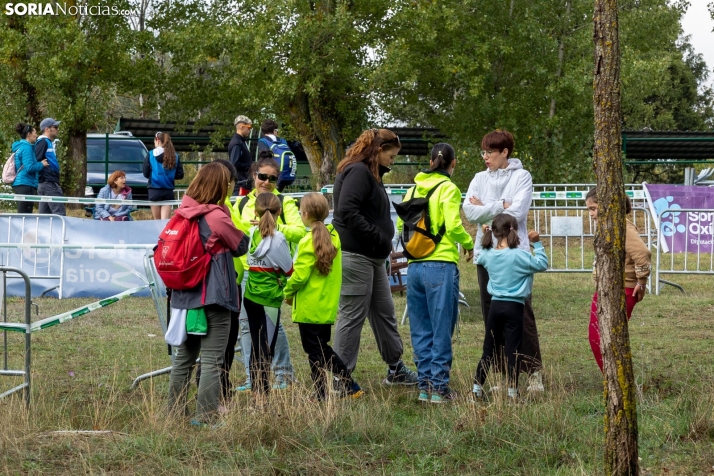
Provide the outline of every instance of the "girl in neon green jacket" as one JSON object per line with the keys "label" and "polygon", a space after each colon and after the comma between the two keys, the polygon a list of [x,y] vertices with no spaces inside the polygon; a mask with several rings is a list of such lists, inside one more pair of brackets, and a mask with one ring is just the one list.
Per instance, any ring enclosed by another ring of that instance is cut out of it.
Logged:
{"label": "girl in neon green jacket", "polygon": [[292,306],[292,321],[298,323],[303,348],[308,355],[312,378],[315,387],[314,400],[323,401],[327,394],[326,370],[330,371],[341,380],[343,397],[358,398],[364,394],[361,388],[352,378],[348,369],[329,344],[331,330],[338,308],[342,275],[342,263],[340,239],[333,226],[323,224],[329,213],[328,202],[320,193],[309,193],[301,201],[300,214],[303,224],[312,230],[300,241],[293,268],[293,272],[284,289],[285,301]]}

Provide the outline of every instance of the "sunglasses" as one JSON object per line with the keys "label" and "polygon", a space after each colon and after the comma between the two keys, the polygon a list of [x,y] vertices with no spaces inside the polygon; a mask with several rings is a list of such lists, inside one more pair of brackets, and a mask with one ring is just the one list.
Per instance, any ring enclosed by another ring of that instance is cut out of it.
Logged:
{"label": "sunglasses", "polygon": [[278,181],[278,177],[275,175],[271,175],[263,173],[257,173],[256,175],[259,180],[264,181],[268,181],[271,183],[275,183]]}

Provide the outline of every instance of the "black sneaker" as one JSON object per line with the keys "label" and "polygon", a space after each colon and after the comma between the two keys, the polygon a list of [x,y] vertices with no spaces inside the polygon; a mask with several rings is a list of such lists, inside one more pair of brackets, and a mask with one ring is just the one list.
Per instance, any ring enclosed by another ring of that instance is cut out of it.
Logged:
{"label": "black sneaker", "polygon": [[395,385],[412,386],[417,385],[418,382],[417,373],[405,366],[403,362],[400,362],[394,372],[388,369],[388,374],[383,383],[389,386]]}

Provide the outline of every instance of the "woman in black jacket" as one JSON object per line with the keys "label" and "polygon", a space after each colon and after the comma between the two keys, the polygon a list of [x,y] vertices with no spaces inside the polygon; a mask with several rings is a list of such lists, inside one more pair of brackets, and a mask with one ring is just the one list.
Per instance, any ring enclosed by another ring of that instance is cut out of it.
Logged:
{"label": "woman in black jacket", "polygon": [[340,237],[343,253],[343,269],[338,321],[335,332],[334,349],[349,369],[354,371],[357,361],[361,332],[365,318],[369,319],[382,359],[390,368],[384,381],[385,385],[413,385],[417,383],[416,373],[406,367],[402,361],[403,345],[398,331],[389,282],[384,265],[391,252],[395,228],[391,216],[390,201],[382,183],[382,176],[390,170],[390,166],[401,148],[398,136],[386,129],[371,129],[362,133],[338,166],[334,189],[334,217],[332,222]]}

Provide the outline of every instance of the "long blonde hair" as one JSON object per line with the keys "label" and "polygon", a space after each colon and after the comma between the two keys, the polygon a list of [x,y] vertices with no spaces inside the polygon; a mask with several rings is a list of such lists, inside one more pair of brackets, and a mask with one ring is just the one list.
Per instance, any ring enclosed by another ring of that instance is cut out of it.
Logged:
{"label": "long blonde hair", "polygon": [[276,218],[279,214],[281,209],[281,204],[279,198],[274,194],[270,192],[265,192],[258,195],[255,202],[255,210],[259,218],[259,222],[258,227],[262,238],[273,235],[277,229]]}
{"label": "long blonde hair", "polygon": [[301,199],[300,207],[303,212],[306,213],[309,220],[313,220],[311,228],[314,249],[316,257],[316,267],[319,273],[325,276],[331,272],[333,262],[337,254],[337,249],[332,242],[331,236],[324,223],[329,213],[329,206],[327,201],[322,194],[313,192],[306,195]]}

